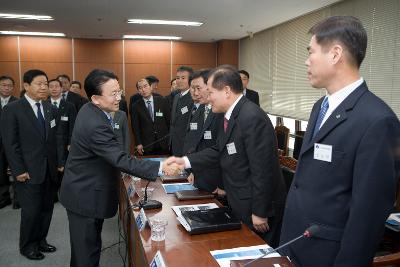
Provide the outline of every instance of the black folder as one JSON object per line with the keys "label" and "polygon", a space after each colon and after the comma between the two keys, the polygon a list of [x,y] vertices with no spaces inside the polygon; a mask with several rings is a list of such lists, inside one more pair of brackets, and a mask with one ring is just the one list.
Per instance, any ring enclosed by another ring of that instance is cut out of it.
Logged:
{"label": "black folder", "polygon": [[175,196],[176,196],[178,200],[184,200],[203,199],[210,199],[215,198],[215,195],[206,191],[205,191],[197,189],[195,190],[183,190],[175,192]]}
{"label": "black folder", "polygon": [[223,231],[241,229],[241,223],[227,208],[223,207],[221,208],[209,209],[205,210],[187,211],[182,211],[182,215],[189,225],[191,229],[190,234],[199,234],[215,232]]}

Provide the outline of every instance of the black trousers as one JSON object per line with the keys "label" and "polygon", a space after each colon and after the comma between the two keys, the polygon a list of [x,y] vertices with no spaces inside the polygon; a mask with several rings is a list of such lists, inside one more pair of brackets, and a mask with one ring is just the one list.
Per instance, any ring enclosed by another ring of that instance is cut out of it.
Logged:
{"label": "black trousers", "polygon": [[54,193],[54,184],[47,173],[45,180],[42,184],[30,184],[26,182],[16,182],[16,188],[18,200],[21,207],[20,239],[19,244],[20,252],[25,253],[31,250],[37,250],[40,243],[47,243],[46,239],[50,225],[53,212],[54,203],[53,199]]}
{"label": "black trousers", "polygon": [[101,219],[86,217],[68,210],[67,212],[69,223],[70,238],[71,252],[71,256],[70,267],[95,267],[99,266],[100,255],[102,243],[101,238],[101,233],[104,220],[105,219]]}
{"label": "black trousers", "polygon": [[10,185],[9,178],[7,174],[7,161],[5,155],[2,150],[2,148],[0,148],[0,202],[6,201],[10,199],[10,195],[9,191]]}

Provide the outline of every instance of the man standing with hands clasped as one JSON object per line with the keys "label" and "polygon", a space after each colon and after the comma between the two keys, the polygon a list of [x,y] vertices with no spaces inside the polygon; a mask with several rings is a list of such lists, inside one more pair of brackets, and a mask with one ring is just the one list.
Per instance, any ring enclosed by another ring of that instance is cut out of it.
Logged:
{"label": "man standing with hands clasped", "polygon": [[207,84],[209,92],[209,100],[214,113],[224,113],[224,121],[220,124],[221,129],[215,145],[182,158],[172,157],[167,159],[167,163],[176,163],[185,168],[191,168],[194,174],[210,167],[220,165],[222,173],[223,182],[229,204],[232,208],[234,215],[258,234],[273,247],[278,244],[286,191],[278,160],[276,138],[273,127],[266,113],[255,104],[242,95],[243,87],[238,71],[229,66],[220,66],[210,72]]}
{"label": "man standing with hands clasped", "polygon": [[164,172],[168,175],[175,175],[178,171],[175,165],[166,166],[166,164],[152,161],[143,161],[131,157],[122,149],[115,136],[113,129],[114,123],[110,113],[118,110],[121,97],[121,91],[116,74],[104,70],[94,69],[85,80],[84,87],[90,102],[83,106],[77,116],[74,128],[70,150],[61,187],[60,202],[66,207],[69,223],[71,250],[71,266],[99,266],[101,243],[101,232],[104,219],[113,217],[116,213],[118,205],[118,187],[121,171],[127,173],[153,181]]}
{"label": "man standing with hands clasped", "polygon": [[306,61],[308,78],[313,88],[325,88],[328,94],[316,102],[312,110],[300,154],[295,176],[288,195],[281,235],[281,244],[296,237],[312,224],[319,225],[320,230],[315,238],[300,240],[281,251],[292,259],[296,266],[343,267],[353,266],[362,267],[371,266],[374,255],[383,234],[385,221],[393,208],[397,181],[399,174],[400,124],[396,116],[384,102],[368,90],[367,84],[360,75],[359,68],[366,54],[367,42],[367,33],[358,19],[350,16],[337,16],[328,18],[312,27],[310,31],[312,35],[308,50],[308,57]]}

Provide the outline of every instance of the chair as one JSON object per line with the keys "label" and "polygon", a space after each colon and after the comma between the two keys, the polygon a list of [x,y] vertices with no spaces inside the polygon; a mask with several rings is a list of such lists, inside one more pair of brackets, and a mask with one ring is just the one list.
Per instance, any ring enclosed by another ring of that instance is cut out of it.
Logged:
{"label": "chair", "polygon": [[281,153],[277,153],[283,156],[288,156],[289,140],[289,128],[286,127],[282,125],[279,125],[275,127],[275,131],[277,140],[278,150],[279,150],[283,151]]}
{"label": "chair", "polygon": [[293,154],[293,158],[298,159],[301,149],[305,132],[306,131],[296,131],[295,136],[294,147]]}
{"label": "chair", "polygon": [[291,157],[288,157],[280,156],[279,159],[280,164],[284,180],[287,188],[287,193],[289,190],[294,177],[295,172],[297,165],[297,160]]}

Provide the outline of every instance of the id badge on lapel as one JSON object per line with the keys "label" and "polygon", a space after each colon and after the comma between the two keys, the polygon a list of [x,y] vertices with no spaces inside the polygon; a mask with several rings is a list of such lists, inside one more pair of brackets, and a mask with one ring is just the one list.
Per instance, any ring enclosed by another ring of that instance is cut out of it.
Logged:
{"label": "id badge on lapel", "polygon": [[236,148],[234,142],[226,144],[228,154],[231,155],[232,155],[237,153]]}
{"label": "id badge on lapel", "polygon": [[314,146],[314,159],[323,161],[330,162],[332,161],[332,145],[321,144],[319,143],[315,143]]}

